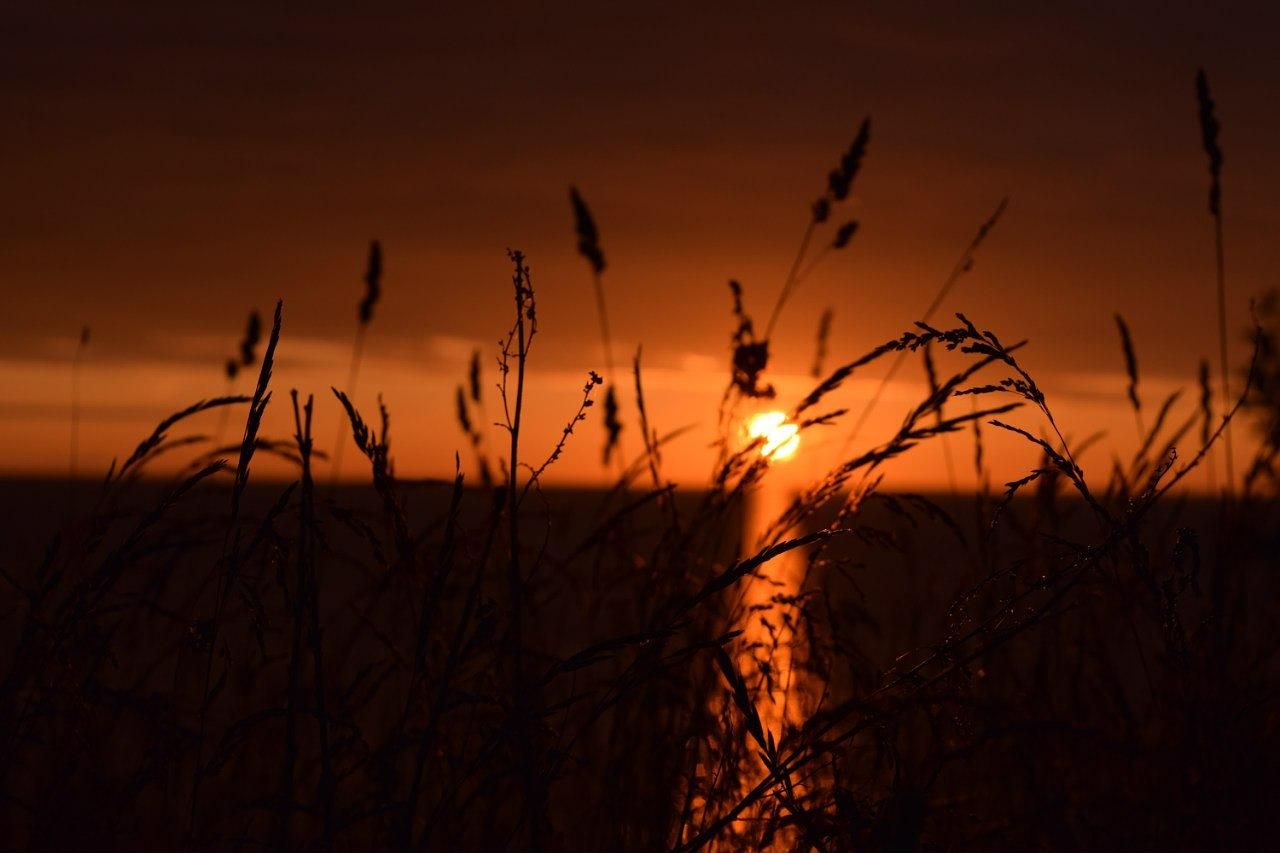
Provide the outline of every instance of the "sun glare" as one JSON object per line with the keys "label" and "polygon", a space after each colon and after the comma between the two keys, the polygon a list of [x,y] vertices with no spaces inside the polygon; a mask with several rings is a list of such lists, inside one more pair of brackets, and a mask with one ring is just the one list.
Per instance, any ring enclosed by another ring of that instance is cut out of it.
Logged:
{"label": "sun glare", "polygon": [[760,449],[761,455],[772,461],[789,459],[796,453],[800,440],[798,425],[787,421],[784,413],[780,411],[771,411],[757,414],[750,418],[747,425],[747,434],[750,439],[765,439]]}

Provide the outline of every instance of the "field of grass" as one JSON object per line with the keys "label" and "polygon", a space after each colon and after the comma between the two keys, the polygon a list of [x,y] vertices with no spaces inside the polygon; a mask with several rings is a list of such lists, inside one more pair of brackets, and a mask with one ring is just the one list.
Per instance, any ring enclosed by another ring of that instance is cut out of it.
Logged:
{"label": "field of grass", "polygon": [[[348,415],[339,444],[367,487],[324,482],[339,462],[312,426],[313,398],[272,386],[274,354],[289,326],[283,305],[245,343],[259,376],[252,396],[209,399],[171,416],[98,483],[6,482],[0,666],[0,839],[19,849],[366,850],[1229,850],[1265,848],[1280,804],[1280,583],[1273,427],[1243,470],[1217,463],[1215,492],[1191,495],[1187,477],[1217,457],[1245,403],[1265,426],[1274,407],[1277,341],[1262,306],[1253,362],[1239,381],[1224,361],[1218,396],[1206,371],[1199,410],[1179,422],[1171,400],[1143,406],[1138,354],[1117,317],[1133,412],[1144,440],[1135,456],[1085,471],[1088,424],[1061,424],[1014,337],[938,311],[1004,208],[982,227],[920,322],[858,358],[820,371],[812,392],[782,413],[795,430],[854,429],[843,462],[794,493],[770,493],[771,440],[741,438],[741,406],[768,397],[769,332],[791,293],[825,252],[845,249],[858,227],[829,221],[848,195],[869,141],[865,123],[814,205],[800,251],[767,325],[757,328],[733,284],[732,357],[706,483],[678,489],[663,471],[664,434],[647,420],[642,360],[616,365],[606,319],[603,252],[586,204],[573,192],[580,247],[594,274],[607,366],[584,377],[582,402],[556,447],[529,447],[521,434],[526,368],[536,355],[537,300],[525,257],[510,253],[512,308],[498,363],[503,446],[483,443],[470,420],[477,379],[458,389],[461,457],[453,483],[401,482],[395,474],[390,412],[358,412],[347,396],[359,381],[360,347],[378,297],[381,249],[373,246],[349,379],[335,394]],[[1021,479],[968,494],[918,495],[879,490],[880,478],[919,444],[972,434],[973,458],[953,459],[987,483],[981,436],[1006,431],[1035,446],[1041,461]],[[931,386],[890,436],[854,436],[862,415],[828,403],[855,372],[896,369],[909,358],[925,361]],[[600,439],[617,486],[596,491],[557,490],[542,482],[567,445]],[[189,417],[213,409],[226,411],[236,444],[212,451],[182,434]],[[253,467],[266,453],[287,457],[297,474],[290,482],[258,482]],[[292,437],[260,434],[267,406],[293,411]],[[165,453],[192,457],[180,477],[147,477],[150,463]],[[45,549],[18,548],[48,533]]]}

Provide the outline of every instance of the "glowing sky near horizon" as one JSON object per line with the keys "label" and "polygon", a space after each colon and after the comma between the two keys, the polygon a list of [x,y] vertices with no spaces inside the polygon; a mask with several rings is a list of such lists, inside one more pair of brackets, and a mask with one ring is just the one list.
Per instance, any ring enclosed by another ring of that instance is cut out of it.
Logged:
{"label": "glowing sky near horizon", "polygon": [[[0,258],[6,305],[0,316],[0,472],[59,476],[67,470],[70,360],[81,325],[94,328],[83,372],[81,473],[94,474],[131,449],[168,411],[227,390],[221,371],[249,312],[285,299],[285,332],[268,431],[288,435],[287,388],[318,395],[318,435],[330,436],[337,411],[327,388],[345,380],[367,241],[377,236],[386,251],[384,295],[371,327],[357,403],[368,410],[382,391],[392,409],[394,455],[405,476],[446,476],[464,442],[454,426],[453,392],[475,347],[486,355],[486,425],[496,418],[492,367],[511,301],[505,248],[521,247],[532,262],[541,324],[531,372],[530,442],[552,446],[588,370],[602,367],[588,267],[576,253],[567,187],[580,187],[600,226],[617,353],[643,348],[649,406],[659,431],[696,425],[665,454],[671,476],[686,486],[703,482],[729,359],[729,278],[744,282],[748,310],[763,320],[791,263],[811,203],[864,114],[873,116],[872,143],[847,211],[862,223],[849,249],[832,255],[797,292],[778,325],[771,376],[785,410],[807,391],[819,315],[833,307],[830,366],[911,326],[980,222],[1005,194],[1011,207],[937,320],[959,309],[1008,340],[1030,338],[1027,356],[1072,435],[1109,432],[1097,466],[1135,444],[1112,313],[1126,315],[1141,359],[1147,406],[1181,386],[1191,408],[1198,360],[1214,352],[1213,248],[1192,84],[1196,65],[1208,67],[1222,117],[1231,327],[1244,327],[1249,297],[1276,283],[1280,121],[1272,106],[1280,70],[1273,60],[1274,8],[1215,13],[1145,3],[1049,11],[980,3],[960,13],[862,10],[836,3],[807,6],[611,10],[597,5],[434,11],[403,5],[359,17],[322,3],[302,15],[232,3],[215,9],[125,11],[52,3],[8,11],[0,40],[0,94],[12,126],[0,140]],[[599,430],[588,421],[555,471],[564,482],[599,482]],[[885,437],[925,387],[916,363],[892,385],[867,434]],[[801,478],[829,466],[844,432],[824,427],[809,435],[784,476]],[[890,472],[912,488],[947,484],[941,447],[923,449]],[[993,477],[1017,476],[1035,457],[1013,442],[991,445]],[[845,388],[838,402],[855,409],[879,384],[874,368]],[[972,450],[960,436],[950,443],[962,479]],[[621,376],[625,418],[632,409],[629,376]],[[216,432],[216,417],[190,426]]]}

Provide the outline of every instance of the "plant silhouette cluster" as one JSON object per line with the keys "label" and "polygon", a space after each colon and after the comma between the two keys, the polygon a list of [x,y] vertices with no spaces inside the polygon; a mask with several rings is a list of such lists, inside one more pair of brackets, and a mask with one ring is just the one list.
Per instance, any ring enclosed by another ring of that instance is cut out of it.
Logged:
{"label": "plant silhouette cluster", "polygon": [[[741,401],[779,395],[768,381],[769,335],[759,336],[733,281],[732,361],[707,483],[679,490],[664,470],[664,450],[681,435],[651,421],[638,350],[627,383],[588,369],[578,405],[551,447],[527,438],[528,374],[540,341],[534,275],[524,253],[511,251],[510,323],[490,362],[475,352],[453,400],[467,455],[448,482],[412,483],[397,477],[389,406],[362,413],[353,395],[360,342],[380,292],[381,246],[371,245],[350,384],[331,390],[367,486],[318,486],[314,397],[290,391],[291,436],[263,434],[277,356],[289,344],[284,306],[277,304],[261,361],[252,320],[240,365],[259,364],[253,394],[204,399],[167,417],[92,489],[93,500],[33,563],[5,560],[0,695],[0,835],[11,848],[250,850],[740,850],[899,851],[1255,849],[1273,829],[1280,779],[1280,631],[1276,630],[1277,360],[1275,301],[1261,303],[1242,392],[1215,414],[1209,362],[1201,363],[1198,399],[1143,399],[1138,334],[1117,314],[1122,387],[1139,435],[1135,452],[1107,454],[1088,424],[1062,423],[1024,345],[958,314],[944,323],[932,317],[1004,210],[1001,202],[917,324],[828,369],[832,314],[822,319],[812,388],[785,411],[802,435],[865,420],[844,395],[853,379],[921,358],[924,388],[893,431],[854,443],[824,473],[791,493],[762,524],[745,521],[776,469],[736,428]],[[923,445],[972,437],[975,493],[935,498],[880,489],[887,472]],[[1207,463],[1241,410],[1258,412],[1262,442],[1239,487],[1196,500],[1175,489]],[[611,487],[587,494],[551,488],[546,476],[574,445],[603,388]],[[818,202],[773,317],[799,281],[810,236],[851,193],[869,142],[865,121]],[[241,440],[223,448],[179,432],[205,412],[242,412]],[[571,192],[580,250],[592,267],[607,349],[598,231],[577,190]],[[1026,453],[1034,464],[994,494],[987,459],[991,453]],[[289,461],[288,482],[260,481],[254,470],[261,452]],[[145,478],[161,455],[195,452],[178,476]],[[616,444],[623,417],[640,445],[624,460]],[[839,228],[830,247],[846,247],[858,226]]]}

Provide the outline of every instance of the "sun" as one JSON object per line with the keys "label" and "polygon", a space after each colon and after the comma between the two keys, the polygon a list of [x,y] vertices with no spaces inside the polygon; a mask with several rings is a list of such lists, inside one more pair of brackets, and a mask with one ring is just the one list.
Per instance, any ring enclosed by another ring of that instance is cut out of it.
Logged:
{"label": "sun", "polygon": [[770,411],[757,414],[751,417],[746,426],[747,435],[751,439],[765,439],[760,448],[760,454],[771,461],[785,460],[794,456],[800,443],[799,428],[797,424],[788,422],[784,413],[780,411]]}

